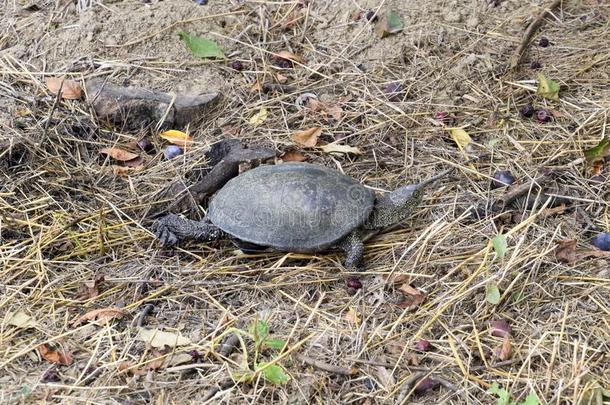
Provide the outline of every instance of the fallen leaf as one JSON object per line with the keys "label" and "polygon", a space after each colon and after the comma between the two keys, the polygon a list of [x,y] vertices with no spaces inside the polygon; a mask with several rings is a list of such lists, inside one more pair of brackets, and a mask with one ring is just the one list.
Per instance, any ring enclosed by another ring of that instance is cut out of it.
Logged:
{"label": "fallen leaf", "polygon": [[604,159],[606,157],[610,156],[610,137],[604,137],[595,147],[585,150],[584,153],[586,159],[590,164],[594,164],[594,163]]}
{"label": "fallen leaf", "polygon": [[569,240],[559,241],[555,250],[555,256],[557,260],[563,263],[573,263],[576,259],[576,247],[577,241],[574,239]]}
{"label": "fallen leaf", "polygon": [[486,286],[486,301],[493,305],[497,305],[500,302],[501,296],[498,286],[494,283],[488,283]]}
{"label": "fallen leaf", "polygon": [[386,14],[381,18],[377,24],[375,29],[380,38],[383,38],[392,34],[398,33],[404,29],[404,24],[402,20],[398,14],[395,10],[388,10]]}
{"label": "fallen leaf", "polygon": [[308,158],[297,151],[289,151],[287,152],[286,152],[282,155],[279,157],[285,162],[302,162],[308,159]]}
{"label": "fallen leaf", "polygon": [[47,87],[52,94],[57,95],[61,87],[61,98],[66,99],[80,99],[82,95],[82,89],[80,85],[76,82],[72,80],[54,77],[50,77],[46,79],[46,83]]}
{"label": "fallen leaf", "polygon": [[491,325],[491,336],[500,337],[504,338],[505,337],[510,336],[511,332],[511,328],[507,321],[502,319],[494,321],[493,321]]}
{"label": "fallen leaf", "polygon": [[510,359],[512,355],[512,345],[509,336],[505,336],[503,339],[502,345],[496,352],[497,357],[502,361],[505,361]]}
{"label": "fallen leaf", "polygon": [[452,138],[462,152],[465,153],[465,149],[472,141],[472,140],[468,133],[464,129],[460,128],[451,128],[450,133]]}
{"label": "fallen leaf", "polygon": [[287,375],[282,367],[276,364],[274,364],[267,366],[267,363],[262,363],[258,365],[258,368],[263,368],[263,374],[266,380],[272,383],[277,385],[286,383],[289,381],[290,377]]}
{"label": "fallen leaf", "polygon": [[291,52],[287,51],[283,50],[285,51],[281,51],[276,54],[278,57],[302,64],[306,64],[306,60],[302,57]]}
{"label": "fallen leaf", "polygon": [[425,301],[425,296],[420,291],[415,288],[411,287],[408,283],[400,285],[399,290],[404,293],[404,299],[397,305],[402,308],[407,308],[410,310],[416,309],[419,305]]}
{"label": "fallen leaf", "polygon": [[28,315],[23,311],[19,310],[8,316],[8,324],[17,328],[22,329],[34,328],[38,326],[38,324],[32,317]]}
{"label": "fallen leaf", "polygon": [[308,147],[315,147],[317,143],[318,139],[322,132],[322,129],[319,127],[314,127],[301,131],[295,132],[292,136],[292,140],[296,143],[301,146]]}
{"label": "fallen leaf", "polygon": [[439,381],[435,379],[430,377],[426,377],[419,381],[415,387],[414,390],[415,393],[420,394],[432,389],[438,388],[441,385]]}
{"label": "fallen leaf", "polygon": [[280,84],[284,84],[288,81],[288,77],[279,73],[276,74],[276,79]]}
{"label": "fallen leaf", "polygon": [[347,145],[334,143],[331,143],[320,147],[320,149],[326,153],[353,154],[358,155],[362,155],[361,149]]}
{"label": "fallen leaf", "polygon": [[73,359],[70,353],[63,350],[59,349],[52,348],[49,344],[43,344],[38,346],[38,350],[43,358],[52,363],[69,366],[73,363]]}
{"label": "fallen leaf", "polygon": [[259,81],[258,80],[250,87],[249,91],[252,92],[261,92],[263,89],[263,87]]}
{"label": "fallen leaf", "polygon": [[326,108],[326,112],[334,119],[337,121],[340,121],[342,117],[343,113],[343,111],[341,107],[337,105],[335,105]]}
{"label": "fallen leaf", "polygon": [[131,168],[142,168],[143,166],[144,160],[141,158],[143,157],[137,157],[137,158],[130,160],[124,162],[124,165]]}
{"label": "fallen leaf", "polygon": [[354,309],[350,307],[350,308],[346,314],[345,313],[344,319],[353,324],[358,325],[360,322],[360,318],[358,314]]}
{"label": "fallen leaf", "polygon": [[213,41],[206,38],[196,36],[190,34],[186,32],[180,32],[178,35],[182,41],[184,41],[187,46],[190,50],[193,55],[198,57],[205,58],[214,58],[223,59],[226,57],[218,44]]}
{"label": "fallen leaf", "polygon": [[109,156],[116,160],[121,161],[127,161],[135,159],[140,156],[136,154],[119,148],[104,148],[99,151],[100,154],[104,154]]}
{"label": "fallen leaf", "polygon": [[498,234],[497,236],[492,239],[492,244],[496,253],[497,257],[501,260],[505,257],[507,249],[507,241],[506,236],[502,234]]}
{"label": "fallen leaf", "polygon": [[99,295],[99,288],[105,280],[105,276],[100,274],[96,276],[94,280],[87,281],[82,284],[77,294],[76,298],[80,300],[89,299],[93,298]]}
{"label": "fallen leaf", "polygon": [[268,116],[267,108],[263,107],[255,114],[250,118],[249,123],[254,127],[260,126],[267,118]]}
{"label": "fallen leaf", "polygon": [[186,345],[191,344],[191,340],[187,338],[177,334],[169,332],[162,331],[157,329],[152,329],[140,328],[137,337],[138,340],[143,341],[149,344],[153,347],[158,348],[164,348],[166,345],[171,347],[182,346]]}
{"label": "fallen leaf", "polygon": [[159,136],[171,143],[186,149],[189,146],[193,143],[193,138],[189,135],[181,131],[177,130],[168,130],[159,134]]}
{"label": "fallen leaf", "polygon": [[537,94],[547,99],[557,101],[559,100],[560,85],[556,82],[552,80],[547,78],[543,73],[539,73],[537,77],[539,82],[537,90]]}
{"label": "fallen leaf", "polygon": [[377,378],[381,384],[384,389],[389,392],[394,388],[396,382],[391,372],[386,368],[382,366],[377,366],[376,369]]}
{"label": "fallen leaf", "polygon": [[74,321],[76,325],[84,323],[86,321],[92,321],[100,325],[104,325],[115,319],[122,319],[124,315],[124,310],[114,307],[110,307],[108,308],[103,308],[90,311],[81,316]]}

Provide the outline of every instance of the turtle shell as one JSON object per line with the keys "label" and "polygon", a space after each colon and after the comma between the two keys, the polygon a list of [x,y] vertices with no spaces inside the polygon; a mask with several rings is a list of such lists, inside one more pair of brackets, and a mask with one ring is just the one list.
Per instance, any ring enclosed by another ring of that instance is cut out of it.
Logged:
{"label": "turtle shell", "polygon": [[208,217],[217,226],[225,232],[241,240],[263,246],[268,246],[280,251],[311,252],[320,251],[332,246],[362,224],[369,216],[373,208],[375,196],[373,191],[363,186],[353,179],[326,167],[304,163],[285,163],[277,165],[256,167],[230,180],[212,199],[209,206]]}

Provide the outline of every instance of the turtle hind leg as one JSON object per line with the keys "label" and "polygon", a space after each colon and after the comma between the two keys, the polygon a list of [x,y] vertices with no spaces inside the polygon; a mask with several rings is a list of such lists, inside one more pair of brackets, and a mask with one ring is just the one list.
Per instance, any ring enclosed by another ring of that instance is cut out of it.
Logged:
{"label": "turtle hind leg", "polygon": [[365,270],[363,255],[364,253],[364,245],[360,233],[356,231],[353,231],[341,242],[340,247],[345,253],[345,267],[353,271],[354,270],[360,272]]}
{"label": "turtle hind leg", "polygon": [[174,246],[185,240],[190,239],[200,241],[211,241],[216,240],[222,237],[222,231],[217,227],[208,221],[197,221],[185,219],[175,214],[169,214],[153,223],[152,230],[162,246]]}

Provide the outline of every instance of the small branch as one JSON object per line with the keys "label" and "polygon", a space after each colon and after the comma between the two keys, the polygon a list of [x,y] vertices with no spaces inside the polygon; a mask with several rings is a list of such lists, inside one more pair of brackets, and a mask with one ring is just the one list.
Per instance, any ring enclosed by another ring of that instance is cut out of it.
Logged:
{"label": "small branch", "polygon": [[548,13],[552,12],[552,10],[559,6],[562,0],[554,0],[549,6],[544,8],[541,12],[529,25],[525,31],[519,46],[515,51],[511,57],[509,69],[514,70],[520,63],[527,47]]}
{"label": "small branch", "polygon": [[339,375],[348,376],[352,376],[357,374],[358,370],[354,367],[350,369],[347,369],[339,366],[335,366],[318,360],[313,359],[304,355],[298,355],[298,359],[308,365],[323,371]]}

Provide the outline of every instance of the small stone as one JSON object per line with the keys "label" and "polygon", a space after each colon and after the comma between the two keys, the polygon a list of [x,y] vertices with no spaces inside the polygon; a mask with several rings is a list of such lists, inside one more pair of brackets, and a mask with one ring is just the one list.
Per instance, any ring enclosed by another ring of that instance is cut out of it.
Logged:
{"label": "small stone", "polygon": [[603,251],[610,251],[610,233],[604,232],[597,234],[592,240],[591,243],[597,248]]}
{"label": "small stone", "polygon": [[498,171],[494,173],[492,185],[493,189],[497,188],[504,187],[511,185],[515,182],[515,178],[510,171],[506,170]]}

